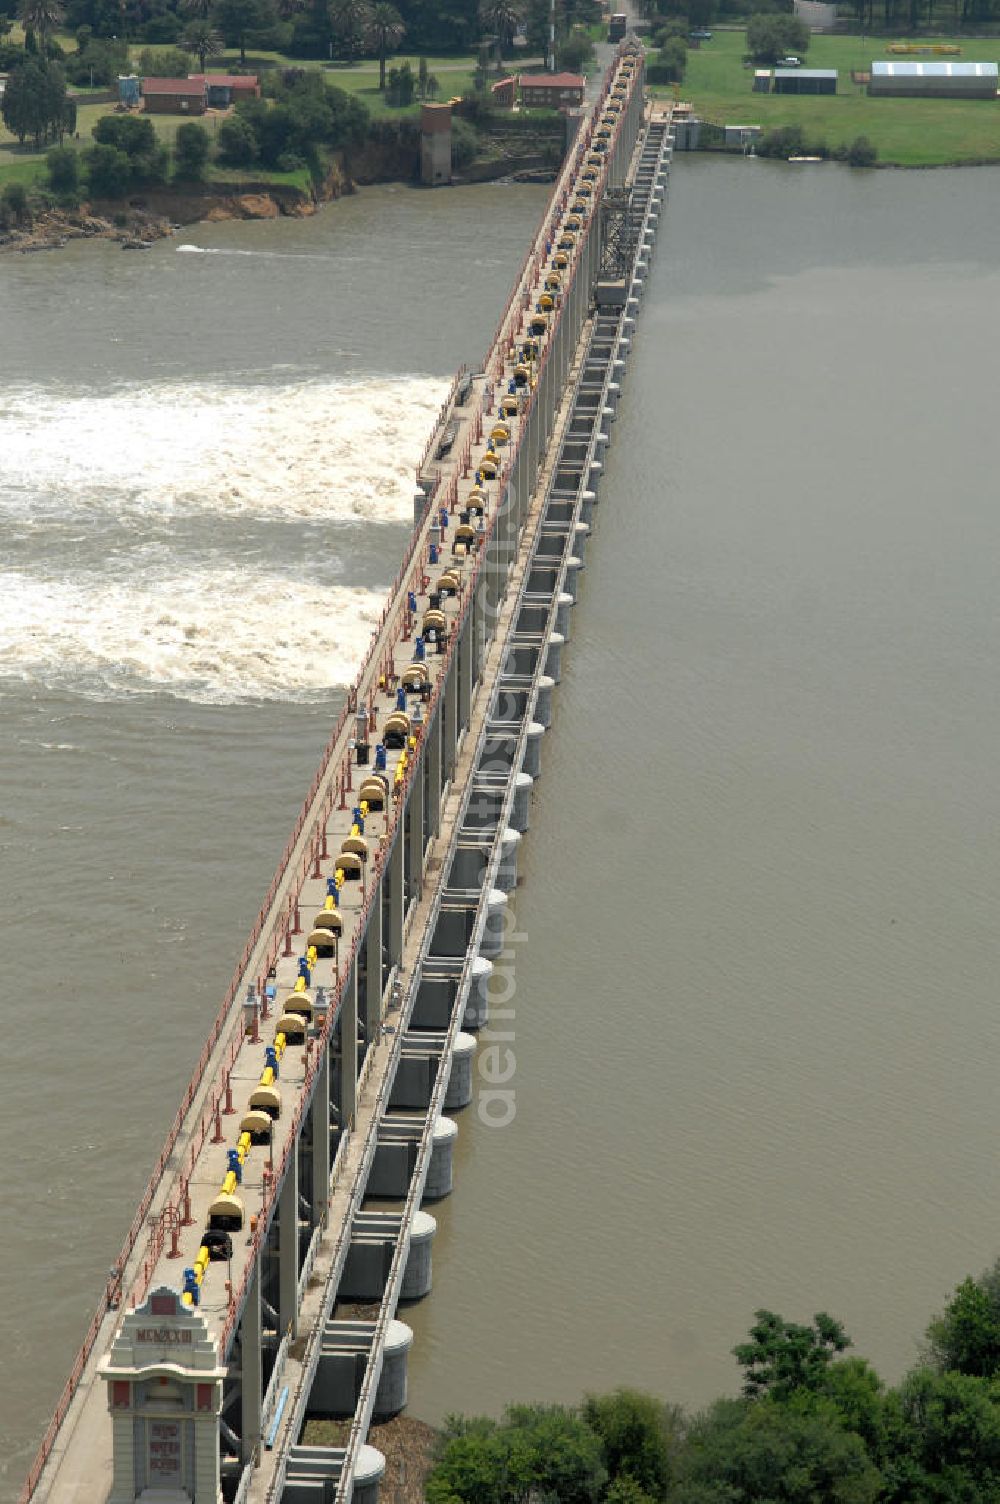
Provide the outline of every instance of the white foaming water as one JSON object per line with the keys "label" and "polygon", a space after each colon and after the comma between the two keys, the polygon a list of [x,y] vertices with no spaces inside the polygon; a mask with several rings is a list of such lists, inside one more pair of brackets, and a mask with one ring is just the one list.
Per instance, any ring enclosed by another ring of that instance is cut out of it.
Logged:
{"label": "white foaming water", "polygon": [[191,515],[246,514],[303,519],[401,521],[411,517],[413,470],[448,385],[442,380],[411,377],[340,382],[304,382],[253,386],[206,382],[165,382],[143,388],[118,388],[104,394],[29,387],[0,392],[0,521],[28,524],[99,520],[112,522]]}
{"label": "white foaming water", "polygon": [[368,646],[384,603],[384,593],[340,587],[322,587],[282,575],[235,566],[189,571],[133,583],[111,579],[40,580],[16,573],[0,573],[0,675],[62,688],[99,700],[160,691],[203,703],[233,703],[255,699],[309,700],[326,697],[333,688],[351,680]]}

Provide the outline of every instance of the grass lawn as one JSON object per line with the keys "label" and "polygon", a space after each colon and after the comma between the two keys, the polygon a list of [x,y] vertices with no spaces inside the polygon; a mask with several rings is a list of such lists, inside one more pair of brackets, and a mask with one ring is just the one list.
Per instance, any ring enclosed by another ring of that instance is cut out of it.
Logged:
{"label": "grass lawn", "polygon": [[[386,102],[386,95],[378,89],[379,72],[378,65],[367,62],[353,67],[326,68],[325,73],[328,83],[358,96],[367,106],[373,118],[387,118],[398,119],[419,110],[419,100],[409,109],[390,108]],[[473,65],[469,60],[452,59],[428,59],[429,72],[438,78],[439,89],[434,102],[446,102],[449,98],[472,91]],[[408,61],[415,76],[419,67],[419,59],[402,54],[387,61],[387,70]]]}
{"label": "grass lawn", "polygon": [[[806,143],[824,142],[830,147],[848,143],[863,134],[878,148],[880,162],[905,166],[925,166],[1000,160],[1000,100],[973,100],[869,98],[862,87],[851,82],[851,70],[869,69],[872,60],[889,58],[888,39],[862,39],[858,36],[813,36],[805,61],[807,67],[839,69],[837,96],[789,96],[752,94],[753,69],[741,66],[746,41],[743,31],[716,32],[712,40],[689,52],[685,78],[680,91],[703,118],[719,123],[760,124],[766,128],[802,124]],[[1000,61],[1000,39],[934,38],[934,42],[953,40],[962,49],[959,61]],[[668,94],[667,89],[653,89],[653,93]]]}
{"label": "grass lawn", "polygon": [[[0,121],[0,188],[10,182],[21,182],[28,186],[43,184],[46,175],[44,159],[49,146],[37,152],[27,143],[22,148]],[[242,183],[262,183],[291,186],[308,194],[311,186],[310,174],[304,168],[291,172],[279,172],[256,166],[243,172],[210,163],[206,171],[206,181],[240,191]],[[103,103],[79,105],[77,117],[78,142],[68,137],[66,143],[81,150],[93,143],[92,128],[102,116],[113,113],[113,107]],[[159,139],[172,147],[179,127],[185,123],[185,117],[150,116]],[[213,136],[222,116],[208,115],[198,119]]]}

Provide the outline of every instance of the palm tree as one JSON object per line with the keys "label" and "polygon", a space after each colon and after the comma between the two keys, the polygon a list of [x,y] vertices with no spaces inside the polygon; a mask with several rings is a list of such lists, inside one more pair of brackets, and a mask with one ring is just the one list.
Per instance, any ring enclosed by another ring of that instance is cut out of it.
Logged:
{"label": "palm tree", "polygon": [[367,29],[369,38],[377,53],[380,71],[379,90],[384,92],[386,84],[386,59],[389,52],[397,49],[405,33],[405,27],[399,11],[387,0],[378,0],[370,12]]}
{"label": "palm tree", "polygon": [[359,53],[363,45],[370,13],[370,9],[367,0],[329,0],[329,15],[333,32],[341,54],[352,59]]}
{"label": "palm tree", "polygon": [[18,11],[19,18],[26,32],[30,29],[35,32],[40,41],[40,51],[44,57],[46,49],[46,40],[51,33],[63,20],[63,10],[57,0],[20,0]]}
{"label": "palm tree", "polygon": [[521,0],[481,0],[479,11],[480,24],[496,39],[498,64],[501,60],[504,45],[509,45],[516,29],[524,18],[524,9]]}
{"label": "palm tree", "polygon": [[189,52],[193,52],[199,58],[200,70],[204,75],[207,59],[219,57],[224,49],[224,41],[221,35],[209,21],[203,18],[190,21],[180,36],[180,45]]}

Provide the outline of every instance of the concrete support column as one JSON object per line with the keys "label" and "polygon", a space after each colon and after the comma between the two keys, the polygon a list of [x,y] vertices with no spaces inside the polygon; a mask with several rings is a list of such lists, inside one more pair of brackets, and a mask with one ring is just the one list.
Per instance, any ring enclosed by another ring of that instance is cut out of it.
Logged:
{"label": "concrete support column", "polygon": [[372,903],[365,935],[366,983],[364,1010],[365,1035],[370,1046],[377,1038],[380,1023],[382,984],[382,908],[381,885],[378,886]]}
{"label": "concrete support column", "polygon": [[260,1257],[258,1253],[248,1288],[240,1325],[241,1341],[241,1393],[242,1413],[241,1462],[248,1464],[262,1442],[263,1383],[262,1378],[262,1331]]}
{"label": "concrete support column", "polygon": [[279,1266],[278,1295],[279,1335],[290,1331],[293,1338],[298,1334],[298,1284],[299,1262],[298,1235],[299,1199],[298,1142],[289,1155],[287,1172],[279,1196],[277,1215],[278,1225],[278,1260]]}
{"label": "concrete support column", "polygon": [[449,668],[444,691],[444,742],[443,751],[446,779],[450,782],[455,769],[458,735],[457,706],[457,665],[453,662]]}
{"label": "concrete support column", "polygon": [[396,838],[390,853],[388,867],[389,895],[389,924],[388,947],[390,965],[397,965],[401,959],[403,950],[404,899],[404,846],[405,834],[401,820]]}
{"label": "concrete support column", "polygon": [[340,1042],[341,1050],[338,1112],[341,1131],[353,1128],[356,1112],[357,1094],[358,981],[356,964],[352,964],[343,992],[340,1017]]}
{"label": "concrete support column", "polygon": [[433,837],[440,829],[440,799],[442,783],[441,774],[441,711],[438,710],[429,726],[423,755],[428,769],[427,798],[427,811],[428,825]]}
{"label": "concrete support column", "polygon": [[325,1222],[330,1192],[331,1157],[330,1152],[330,1063],[329,1048],[323,1047],[311,1107],[312,1129],[312,1180],[313,1190],[312,1221],[315,1228]]}
{"label": "concrete support column", "polygon": [[468,622],[468,630],[470,646],[471,675],[473,687],[480,682],[485,654],[485,642],[483,630],[481,586],[477,583],[471,597]]}
{"label": "concrete support column", "polygon": [[424,821],[424,791],[423,770],[421,766],[412,780],[409,797],[409,866],[411,885],[411,898],[418,898],[422,890],[424,855],[423,827]]}
{"label": "concrete support column", "polygon": [[472,661],[472,622],[467,618],[463,631],[459,639],[457,651],[458,699],[458,715],[459,725],[465,728],[470,724],[473,680]]}

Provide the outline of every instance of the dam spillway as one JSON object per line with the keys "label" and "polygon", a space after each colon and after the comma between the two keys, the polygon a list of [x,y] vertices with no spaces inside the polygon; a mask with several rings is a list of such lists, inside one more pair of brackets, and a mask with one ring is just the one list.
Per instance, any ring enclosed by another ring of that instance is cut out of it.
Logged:
{"label": "dam spillway", "polygon": [[[432,1285],[433,1216],[421,1206],[451,1190],[451,1117],[471,1099],[475,1032],[487,1019],[492,958],[502,952],[506,892],[513,886],[518,842],[525,835],[589,532],[663,195],[670,148],[669,112],[654,119],[644,107],[641,51],[624,46],[580,127],[482,369],[458,374],[417,474],[412,539],[364,663],[352,688],[27,1482],[24,1500],[278,1500],[376,1498],[380,1465],[365,1439],[372,1419],[405,1403],[406,1336],[395,1316],[399,1300],[421,1298]],[[342,1447],[303,1446],[303,1422],[317,1408],[351,1422]],[[352,1301],[378,1308],[369,1320],[343,1314]]]}

